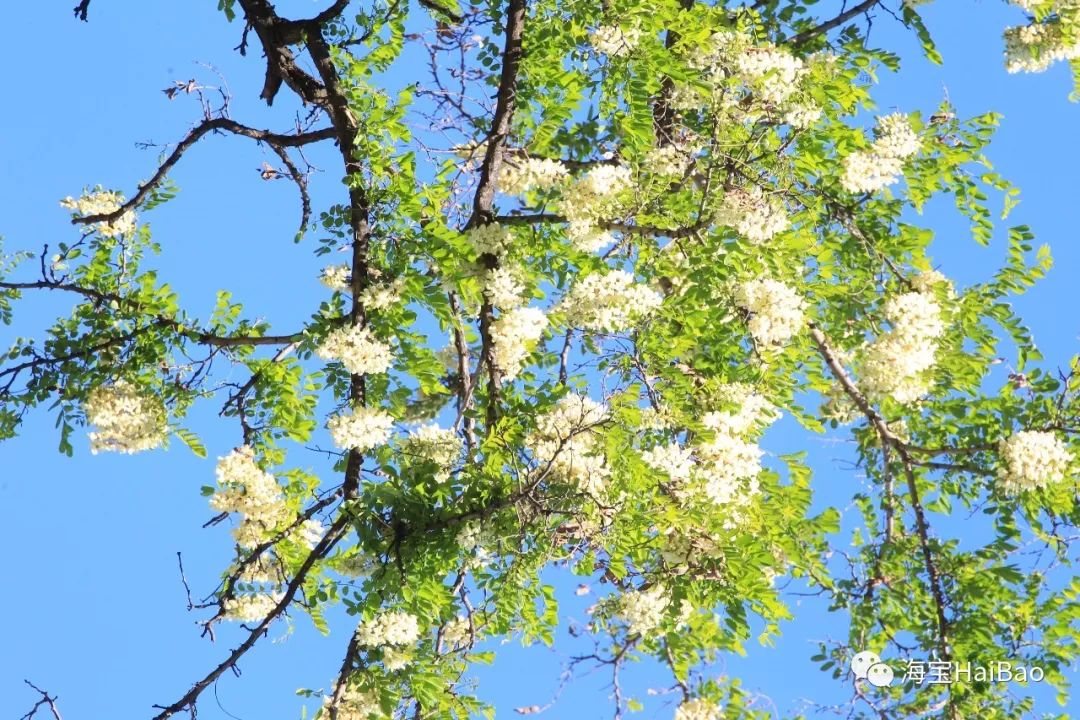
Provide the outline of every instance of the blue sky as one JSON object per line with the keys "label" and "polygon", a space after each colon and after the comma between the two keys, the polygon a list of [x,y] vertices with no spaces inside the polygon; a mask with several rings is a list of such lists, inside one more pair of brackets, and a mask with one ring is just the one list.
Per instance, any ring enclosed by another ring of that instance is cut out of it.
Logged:
{"label": "blue sky", "polygon": [[[198,487],[213,482],[213,459],[241,440],[233,424],[213,425],[209,408],[192,420],[203,432],[211,460],[199,460],[176,442],[169,451],[135,456],[89,455],[80,436],[74,458],[59,456],[53,418],[40,412],[28,418],[20,438],[0,445],[0,546],[6,547],[0,613],[7,623],[0,655],[0,717],[19,717],[36,699],[21,683],[24,677],[60,695],[65,718],[149,717],[151,704],[172,702],[235,643],[239,630],[224,628],[214,645],[201,638],[188,612],[175,558],[180,550],[194,590],[207,590],[230,556],[225,529],[200,530],[210,513]],[[202,63],[212,63],[232,87],[232,117],[250,125],[287,129],[293,111],[283,97],[271,112],[258,99],[263,65],[255,50],[246,59],[231,50],[239,41],[240,25],[227,25],[212,3],[128,3],[94,0],[88,25],[72,20],[68,3],[21,2],[4,9],[7,26],[34,30],[8,33],[9,69],[0,79],[6,110],[0,116],[0,228],[8,249],[35,249],[76,237],[57,201],[90,183],[130,190],[155,167],[157,151],[135,148],[134,142],[174,142],[199,117],[191,99],[169,100],[160,91],[175,80],[218,81]],[[1000,31],[1020,14],[997,1],[948,0],[923,8],[945,58],[944,68],[927,65],[914,42],[886,14],[877,17],[871,38],[904,56],[904,72],[883,78],[875,94],[880,108],[931,112],[947,92],[962,118],[995,109],[1005,118],[988,155],[998,169],[1025,191],[1010,223],[1029,223],[1053,249],[1057,265],[1045,281],[1016,302],[1051,365],[1065,364],[1077,348],[1080,253],[1074,238],[1080,215],[1075,193],[1080,177],[1080,146],[1074,140],[1080,108],[1067,102],[1070,80],[1065,66],[1040,75],[1009,76],[1002,69]],[[297,330],[320,295],[312,243],[292,244],[299,211],[292,185],[262,181],[255,169],[277,158],[248,140],[206,138],[172,174],[183,193],[148,218],[165,250],[157,262],[192,313],[206,317],[221,286],[281,332]],[[299,717],[296,687],[320,687],[333,675],[346,639],[343,630],[322,638],[301,617],[291,635],[283,623],[242,663],[243,679],[225,678],[200,706],[201,718]],[[749,647],[748,658],[731,658],[721,667],[768,697],[782,711],[797,707],[799,699],[837,700],[849,692],[809,662],[814,640],[844,631],[817,600],[804,599],[776,648]],[[541,648],[521,650],[505,645],[498,667],[480,672],[484,697],[497,703],[500,717],[514,717],[511,707],[546,703],[558,682],[560,655]],[[925,221],[938,231],[933,255],[960,286],[986,277],[1004,258],[1003,232],[989,249],[975,245],[957,214],[932,205]],[[846,499],[863,480],[845,462],[851,455],[844,445],[789,429],[770,435],[767,450],[780,454],[803,446],[811,451],[820,503]],[[544,717],[565,720],[609,716],[604,676],[579,680]],[[67,306],[67,298],[31,296],[18,305],[14,327],[0,327],[0,346],[7,347],[16,335],[33,335]],[[326,171],[314,183],[316,210],[339,188],[334,154],[314,152],[309,159]],[[626,685],[637,689],[668,684],[646,664],[631,670]],[[298,0],[278,3],[283,13],[308,14],[318,3]],[[672,710],[654,702],[643,717],[669,718]],[[571,616],[582,617],[583,601],[569,607]],[[321,468],[319,458],[292,458]]]}

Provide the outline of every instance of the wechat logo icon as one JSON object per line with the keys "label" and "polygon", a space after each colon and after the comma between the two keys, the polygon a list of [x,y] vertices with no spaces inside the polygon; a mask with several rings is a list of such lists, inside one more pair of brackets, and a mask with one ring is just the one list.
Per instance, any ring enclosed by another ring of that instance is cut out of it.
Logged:
{"label": "wechat logo icon", "polygon": [[894,679],[894,672],[892,668],[881,661],[880,656],[870,651],[863,651],[856,654],[851,661],[851,670],[857,679],[864,679],[874,687],[882,688],[890,686]]}

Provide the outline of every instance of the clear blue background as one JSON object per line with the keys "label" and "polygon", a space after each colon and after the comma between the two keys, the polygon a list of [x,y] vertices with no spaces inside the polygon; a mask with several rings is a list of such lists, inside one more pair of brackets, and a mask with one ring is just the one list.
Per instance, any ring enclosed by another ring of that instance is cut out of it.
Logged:
{"label": "clear blue background", "polygon": [[[192,421],[206,439],[211,459],[200,461],[176,441],[168,451],[135,456],[89,455],[80,432],[72,460],[58,454],[53,418],[42,412],[28,418],[20,438],[0,445],[0,718],[18,718],[38,699],[21,681],[26,678],[58,695],[67,720],[150,717],[153,703],[170,704],[238,642],[241,630],[222,627],[216,645],[200,638],[194,615],[188,614],[175,558],[180,550],[195,594],[209,591],[230,556],[225,528],[199,529],[210,512],[198,489],[213,480],[213,459],[241,441],[234,423],[213,425],[209,407]],[[293,111],[284,92],[271,112],[257,99],[264,67],[257,47],[244,59],[235,52],[242,25],[228,25],[212,3],[93,1],[88,25],[71,18],[72,1],[8,3],[7,71],[0,76],[0,230],[7,250],[41,248],[78,237],[56,202],[90,183],[131,190],[155,168],[157,151],[136,149],[135,141],[175,142],[200,115],[191,97],[169,101],[161,91],[175,80],[219,81],[201,62],[214,64],[233,89],[232,117],[249,125],[288,131]],[[997,1],[948,0],[922,8],[946,60],[943,68],[923,61],[916,44],[886,13],[877,12],[871,40],[901,53],[906,67],[900,76],[885,76],[875,92],[880,108],[931,113],[947,92],[962,118],[995,109],[1005,116],[989,154],[997,168],[1026,192],[1010,222],[1031,224],[1053,250],[1058,264],[1048,279],[1015,303],[1032,326],[1050,365],[1064,364],[1077,348],[1080,253],[1077,248],[1080,108],[1067,102],[1070,80],[1065,66],[1040,75],[1009,76],[1002,69],[1000,32],[1020,20],[1019,12]],[[218,288],[229,287],[251,316],[267,317],[277,333],[295,331],[321,296],[311,242],[292,244],[299,211],[291,184],[262,181],[255,169],[277,157],[244,138],[210,137],[191,150],[173,174],[182,195],[148,217],[165,252],[156,262],[192,313],[208,316]],[[291,635],[283,622],[241,664],[243,679],[226,676],[200,703],[200,718],[298,718],[297,687],[321,688],[334,674],[347,638],[347,623],[324,639],[301,617]],[[743,678],[744,686],[761,694],[761,705],[789,713],[807,699],[826,704],[850,698],[850,687],[832,680],[807,661],[818,639],[843,637],[844,624],[825,612],[824,600],[792,597],[797,617],[774,649],[750,645],[747,658],[730,657],[716,669]],[[499,717],[515,717],[511,708],[546,703],[557,686],[563,655],[543,648],[520,649],[513,642],[501,648],[497,666],[479,672],[482,696],[496,703]],[[850,464],[850,447],[835,439],[806,435],[787,423],[768,437],[768,452],[810,449],[819,504],[843,503],[866,481]],[[960,286],[985,278],[1004,258],[1003,233],[990,249],[974,245],[963,221],[943,205],[929,208],[927,222],[938,230],[934,256]],[[596,673],[571,685],[544,717],[569,720],[610,716],[608,677]],[[0,346],[7,347],[17,335],[33,335],[69,306],[70,298],[33,294],[18,305],[14,327],[0,327]],[[340,172],[333,151],[308,155],[325,172],[314,180],[315,210],[334,200]],[[630,669],[623,683],[629,695],[645,698],[645,688],[668,686],[670,679],[647,664]],[[283,15],[308,15],[326,3],[278,2]],[[670,701],[653,701],[642,717],[670,718]],[[566,592],[569,615],[584,620],[586,601]],[[320,457],[296,452],[290,462],[324,468]],[[401,71],[394,81],[424,80]]]}

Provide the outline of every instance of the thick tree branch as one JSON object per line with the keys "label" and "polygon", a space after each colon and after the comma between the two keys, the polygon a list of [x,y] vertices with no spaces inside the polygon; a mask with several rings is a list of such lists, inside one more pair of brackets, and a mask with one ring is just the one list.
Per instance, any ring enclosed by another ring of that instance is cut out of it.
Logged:
{"label": "thick tree branch", "polygon": [[223,131],[247,137],[279,147],[295,147],[309,144],[334,137],[333,130],[329,128],[311,132],[291,135],[275,133],[267,130],[259,130],[241,124],[225,117],[205,120],[195,127],[182,139],[149,180],[142,184],[131,198],[114,211],[72,218],[72,224],[83,225],[99,222],[111,222],[137,207],[164,179],[169,171],[176,165],[186,152],[206,134],[217,131]]}
{"label": "thick tree branch", "polygon": [[786,45],[799,46],[811,39],[842,25],[851,19],[872,9],[882,1],[880,0],[862,0],[864,1],[840,13],[833,18],[798,34],[787,40]]}

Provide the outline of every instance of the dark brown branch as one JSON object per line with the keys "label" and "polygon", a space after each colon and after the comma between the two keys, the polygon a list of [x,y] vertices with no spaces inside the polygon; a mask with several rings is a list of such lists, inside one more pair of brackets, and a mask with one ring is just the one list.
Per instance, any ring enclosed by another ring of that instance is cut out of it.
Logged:
{"label": "dark brown branch", "polygon": [[343,536],[351,518],[347,513],[341,513],[331,526],[326,534],[308,555],[286,588],[282,598],[271,611],[256,627],[252,629],[245,640],[230,653],[228,657],[205,676],[194,684],[187,693],[174,703],[168,706],[154,706],[162,710],[152,720],[166,720],[180,712],[193,708],[201,694],[222,675],[227,671],[235,668],[236,664],[258,641],[266,632],[269,627],[286,609],[293,600],[317,560],[324,559]]}
{"label": "dark brown branch", "polygon": [[[43,706],[48,706],[54,720],[63,720],[56,705],[59,696],[51,696],[44,690],[38,687],[29,680],[24,679],[24,683],[37,692],[41,694],[42,698],[36,702],[31,710],[20,718],[20,720],[32,720],[35,716],[38,710]],[[88,1],[83,4],[88,4]]]}
{"label": "dark brown branch", "polygon": [[76,18],[85,22],[88,20],[88,10],[91,0],[81,0],[77,6],[75,6],[73,11]]}
{"label": "dark brown branch", "polygon": [[882,1],[880,0],[865,0],[860,3],[815,27],[798,34],[787,40],[786,44],[794,46],[802,45],[809,40],[842,25],[849,20],[872,9]]}
{"label": "dark brown branch", "polygon": [[167,174],[179,161],[186,152],[206,134],[217,131],[225,131],[283,147],[292,147],[305,145],[334,137],[333,129],[323,129],[316,131],[291,135],[274,133],[270,131],[251,128],[226,118],[207,119],[195,127],[182,139],[149,180],[140,185],[134,196],[112,212],[89,215],[73,218],[71,223],[84,225],[99,222],[111,222],[138,206],[163,181]]}

